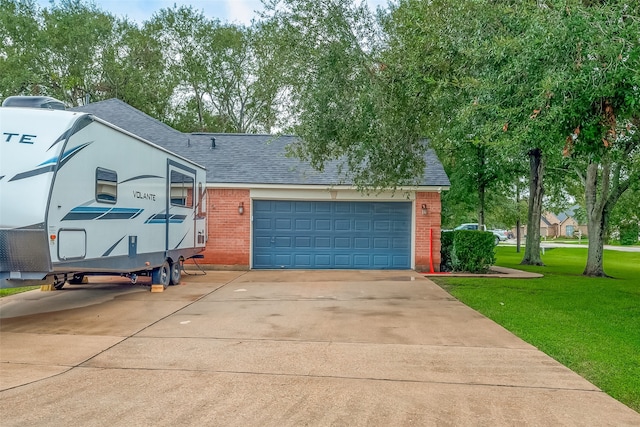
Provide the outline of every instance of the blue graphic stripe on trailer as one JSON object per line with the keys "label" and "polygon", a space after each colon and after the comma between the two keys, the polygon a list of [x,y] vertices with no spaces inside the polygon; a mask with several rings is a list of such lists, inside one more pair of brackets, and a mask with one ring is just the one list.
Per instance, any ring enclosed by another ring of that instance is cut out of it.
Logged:
{"label": "blue graphic stripe on trailer", "polygon": [[[167,221],[167,214],[155,214],[148,218],[145,222],[145,224],[165,224]],[[169,223],[181,223],[185,221],[187,215],[170,215],[168,219]]]}
{"label": "blue graphic stripe on trailer", "polygon": [[46,173],[55,171],[55,165],[50,165],[43,167],[39,168],[17,174],[8,181],[14,181],[28,178]]}
{"label": "blue graphic stripe on trailer", "polygon": [[137,218],[145,209],[129,208],[110,208],[96,207],[80,206],[73,209],[62,218],[63,221],[88,220],[98,219],[98,220],[129,219]]}
{"label": "blue graphic stripe on trailer", "polygon": [[20,173],[11,178],[10,181],[20,180],[28,178],[42,174],[54,171],[60,158],[59,167],[61,167],[67,162],[76,154],[81,150],[91,144],[91,142],[89,142],[74,148],[64,153],[58,157],[54,157],[38,165],[38,168],[28,171]]}
{"label": "blue graphic stripe on trailer", "polygon": [[59,156],[54,157],[47,160],[37,166],[54,165],[60,160],[60,164],[65,163],[74,155],[92,143],[89,142],[73,148],[63,153]]}

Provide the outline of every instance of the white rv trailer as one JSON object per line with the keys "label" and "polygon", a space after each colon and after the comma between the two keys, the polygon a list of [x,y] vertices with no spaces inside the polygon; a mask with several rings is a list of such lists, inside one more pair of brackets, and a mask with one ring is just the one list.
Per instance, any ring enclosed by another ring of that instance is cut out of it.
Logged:
{"label": "white rv trailer", "polygon": [[85,275],[98,274],[127,275],[134,283],[138,275],[151,275],[153,283],[166,285],[180,282],[181,262],[203,251],[207,238],[205,172],[203,167],[89,114],[41,108],[18,108],[3,106],[0,110],[0,287],[21,286],[31,280],[45,280],[60,289],[68,278],[70,283],[80,283]]}

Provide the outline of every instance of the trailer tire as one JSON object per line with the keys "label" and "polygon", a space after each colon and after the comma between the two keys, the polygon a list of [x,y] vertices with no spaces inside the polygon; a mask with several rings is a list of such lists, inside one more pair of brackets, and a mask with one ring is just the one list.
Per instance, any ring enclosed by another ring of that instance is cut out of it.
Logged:
{"label": "trailer tire", "polygon": [[178,260],[174,262],[173,262],[170,267],[170,286],[179,285],[181,278],[181,268],[180,261]]}
{"label": "trailer tire", "polygon": [[53,283],[54,289],[59,290],[61,290],[64,286],[67,280],[67,274],[63,275],[61,279],[56,275],[54,275],[54,281]]}
{"label": "trailer tire", "polygon": [[83,284],[84,278],[85,277],[84,274],[74,274],[70,280],[68,280],[68,283],[74,285]]}
{"label": "trailer tire", "polygon": [[170,266],[167,260],[161,266],[152,270],[152,284],[161,284],[166,289],[170,282]]}

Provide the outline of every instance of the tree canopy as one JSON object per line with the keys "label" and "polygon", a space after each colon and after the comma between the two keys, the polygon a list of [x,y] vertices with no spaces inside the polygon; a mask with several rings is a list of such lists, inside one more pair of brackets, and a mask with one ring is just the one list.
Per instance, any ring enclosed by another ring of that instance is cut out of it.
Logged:
{"label": "tree canopy", "polygon": [[[361,0],[263,0],[265,11],[250,27],[220,22],[191,7],[177,6],[158,10],[141,25],[111,14],[86,0],[62,0],[40,9],[33,0],[0,0],[0,97],[19,94],[50,95],[73,105],[116,97],[181,130],[195,132],[292,132],[300,137],[290,152],[322,170],[328,161],[340,161],[344,177],[366,192],[417,184],[425,172],[425,150],[436,149],[452,181],[451,192],[444,197],[445,222],[463,219],[512,225],[522,197],[528,199],[527,242],[523,263],[540,264],[540,217],[549,193],[560,198],[579,186],[589,229],[589,254],[585,275],[603,276],[602,245],[613,220],[620,225],[634,220],[640,174],[640,2],[627,0],[400,0],[374,12]],[[529,190],[521,188],[524,176],[528,175]]]}

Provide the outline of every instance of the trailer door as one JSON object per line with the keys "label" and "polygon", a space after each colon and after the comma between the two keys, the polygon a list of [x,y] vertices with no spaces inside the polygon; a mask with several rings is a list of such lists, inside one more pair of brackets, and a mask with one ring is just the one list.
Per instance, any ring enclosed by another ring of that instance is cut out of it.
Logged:
{"label": "trailer door", "polygon": [[194,200],[196,176],[196,170],[182,164],[169,160],[167,178],[168,182],[167,189],[167,216],[166,249],[170,250],[184,248],[192,248],[196,246],[195,242],[196,230],[196,219],[194,213],[194,208],[196,201]]}

